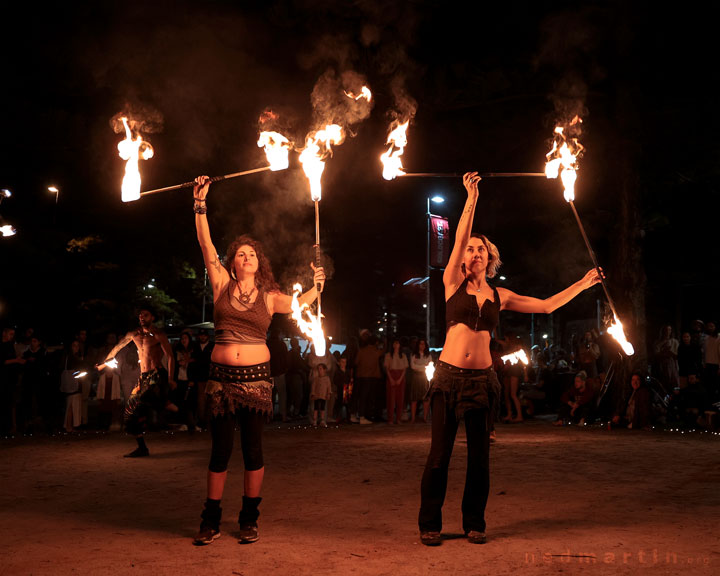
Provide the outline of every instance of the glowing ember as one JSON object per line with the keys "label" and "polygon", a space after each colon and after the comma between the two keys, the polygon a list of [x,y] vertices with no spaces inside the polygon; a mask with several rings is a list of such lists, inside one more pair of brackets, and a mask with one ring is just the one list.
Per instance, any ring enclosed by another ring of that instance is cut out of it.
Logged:
{"label": "glowing ember", "polygon": [[407,131],[409,124],[409,120],[402,124],[397,124],[397,121],[393,122],[391,130],[386,141],[390,146],[386,153],[380,156],[383,164],[383,178],[387,180],[391,180],[404,174],[401,157],[404,152],[404,148],[407,144]]}
{"label": "glowing ember", "polygon": [[435,369],[434,362],[432,361],[431,360],[425,368],[425,374],[428,381],[428,382],[432,380],[434,376]]}
{"label": "glowing ember", "polygon": [[627,356],[632,356],[634,353],[634,349],[631,343],[627,341],[624,332],[623,326],[617,316],[614,316],[614,323],[607,327],[607,333],[611,335],[618,343],[620,345]]}
{"label": "glowing ember", "polygon": [[12,236],[16,234],[16,229],[12,226],[8,224],[9,225],[6,225],[0,226],[0,233],[4,237],[8,237]]}
{"label": "glowing ember", "polygon": [[[552,150],[546,155],[547,160],[545,171],[547,178],[556,178],[560,175],[564,188],[564,196],[566,201],[570,202],[574,201],[574,190],[577,177],[576,173],[578,168],[577,160],[584,151],[584,147],[578,142],[576,138],[568,138],[563,127],[558,126],[555,129],[554,141]],[[576,116],[570,124],[571,127],[583,121]]]}
{"label": "glowing ember", "polygon": [[122,117],[122,121],[124,125],[126,133],[126,139],[118,143],[118,148],[119,154],[122,159],[127,160],[122,186],[122,202],[128,202],[140,199],[141,179],[139,169],[139,158],[146,160],[152,158],[154,153],[152,146],[146,142],[139,136],[134,140],[126,117]]}
{"label": "glowing ember", "polygon": [[367,86],[363,86],[360,94],[356,95],[350,92],[344,92],[348,97],[356,101],[362,98],[366,98],[367,102],[371,102],[372,98],[372,94],[370,90]]}
{"label": "glowing ember", "polygon": [[114,369],[118,368],[118,361],[114,358],[111,359],[105,362],[105,365],[109,367]]}
{"label": "glowing ember", "polygon": [[321,179],[325,166],[325,159],[332,154],[332,145],[336,145],[341,144],[344,138],[344,133],[340,125],[333,124],[308,136],[306,140],[306,146],[301,153],[299,159],[303,166],[303,169],[310,183],[311,193],[311,197],[313,201],[320,201],[322,193]]}
{"label": "glowing ember", "polygon": [[291,148],[291,143],[287,138],[278,132],[270,131],[265,131],[260,133],[259,139],[257,143],[258,147],[264,147],[265,152],[272,171],[277,171],[287,169],[289,165],[289,152]]}
{"label": "glowing ember", "polygon": [[297,282],[293,287],[293,295],[291,305],[292,317],[296,322],[301,331],[312,340],[316,356],[325,356],[325,336],[322,329],[320,318],[312,314],[310,307],[306,304],[300,305],[298,298],[302,291],[302,286]]}
{"label": "glowing ember", "polygon": [[518,364],[516,363],[521,362],[527,366],[529,363],[528,358],[524,350],[521,349],[515,352],[501,357],[504,362],[509,361],[513,365]]}

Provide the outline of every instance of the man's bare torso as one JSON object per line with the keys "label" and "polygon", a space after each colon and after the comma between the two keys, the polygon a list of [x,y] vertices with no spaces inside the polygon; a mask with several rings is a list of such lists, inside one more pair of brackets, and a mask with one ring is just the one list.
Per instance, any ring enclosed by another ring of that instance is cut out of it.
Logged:
{"label": "man's bare torso", "polygon": [[137,347],[138,351],[141,370],[142,373],[164,368],[162,360],[164,354],[158,336],[162,331],[152,326],[145,329],[139,328],[131,338]]}

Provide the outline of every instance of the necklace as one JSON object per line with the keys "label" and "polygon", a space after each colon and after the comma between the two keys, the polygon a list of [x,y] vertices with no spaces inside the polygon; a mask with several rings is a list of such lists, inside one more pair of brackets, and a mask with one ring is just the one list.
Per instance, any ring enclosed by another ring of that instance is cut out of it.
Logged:
{"label": "necklace", "polygon": [[248,305],[250,302],[251,297],[257,288],[254,285],[247,293],[243,291],[238,283],[237,285],[239,294],[235,297],[243,304]]}
{"label": "necklace", "polygon": [[483,287],[477,288],[474,283],[471,285],[476,292],[481,292]]}

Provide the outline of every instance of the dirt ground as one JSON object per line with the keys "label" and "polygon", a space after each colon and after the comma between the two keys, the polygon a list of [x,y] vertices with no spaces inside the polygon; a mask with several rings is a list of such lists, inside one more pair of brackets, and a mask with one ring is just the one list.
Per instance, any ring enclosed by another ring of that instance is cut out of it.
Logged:
{"label": "dirt ground", "polygon": [[266,472],[260,521],[260,541],[240,546],[234,536],[242,491],[242,460],[238,451],[233,457],[224,502],[223,536],[206,548],[190,544],[200,522],[210,441],[208,433],[154,432],[147,437],[152,457],[136,461],[121,457],[134,446],[132,439],[119,432],[0,440],[0,529],[2,550],[1,575],[130,574],[175,575],[364,574],[625,574],[720,574],[720,486],[720,436],[700,433],[609,431],[601,427],[557,428],[542,420],[498,426],[498,442],[491,447],[491,492],[487,511],[488,543],[474,546],[462,538],[460,506],[465,466],[464,432],[459,431],[444,512],[444,542],[439,548],[421,546],[416,526],[421,474],[429,446],[429,425],[348,425],[327,429],[312,429],[296,424],[268,425],[264,441]]}

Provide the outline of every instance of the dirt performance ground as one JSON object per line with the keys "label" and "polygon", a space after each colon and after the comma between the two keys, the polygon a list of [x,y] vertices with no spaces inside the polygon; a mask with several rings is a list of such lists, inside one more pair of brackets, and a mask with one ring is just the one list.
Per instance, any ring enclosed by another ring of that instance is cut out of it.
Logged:
{"label": "dirt performance ground", "polygon": [[346,425],[322,430],[290,424],[267,426],[264,443],[266,468],[258,543],[240,546],[234,534],[242,495],[242,459],[238,451],[233,456],[223,504],[222,537],[207,547],[190,544],[200,522],[210,444],[209,433],[151,433],[148,438],[151,457],[135,460],[121,458],[135,446],[131,438],[121,433],[87,433],[76,436],[0,439],[2,575],[169,575],[374,574],[496,574],[720,574],[720,537],[717,525],[720,508],[720,435],[658,431],[609,431],[604,428],[555,427],[544,421],[498,426],[498,441],[491,448],[491,491],[487,509],[488,543],[472,545],[462,535],[460,509],[467,453],[462,426],[456,442],[444,512],[444,541],[439,548],[421,546],[417,529],[420,480],[429,447],[430,428],[426,425]]}

